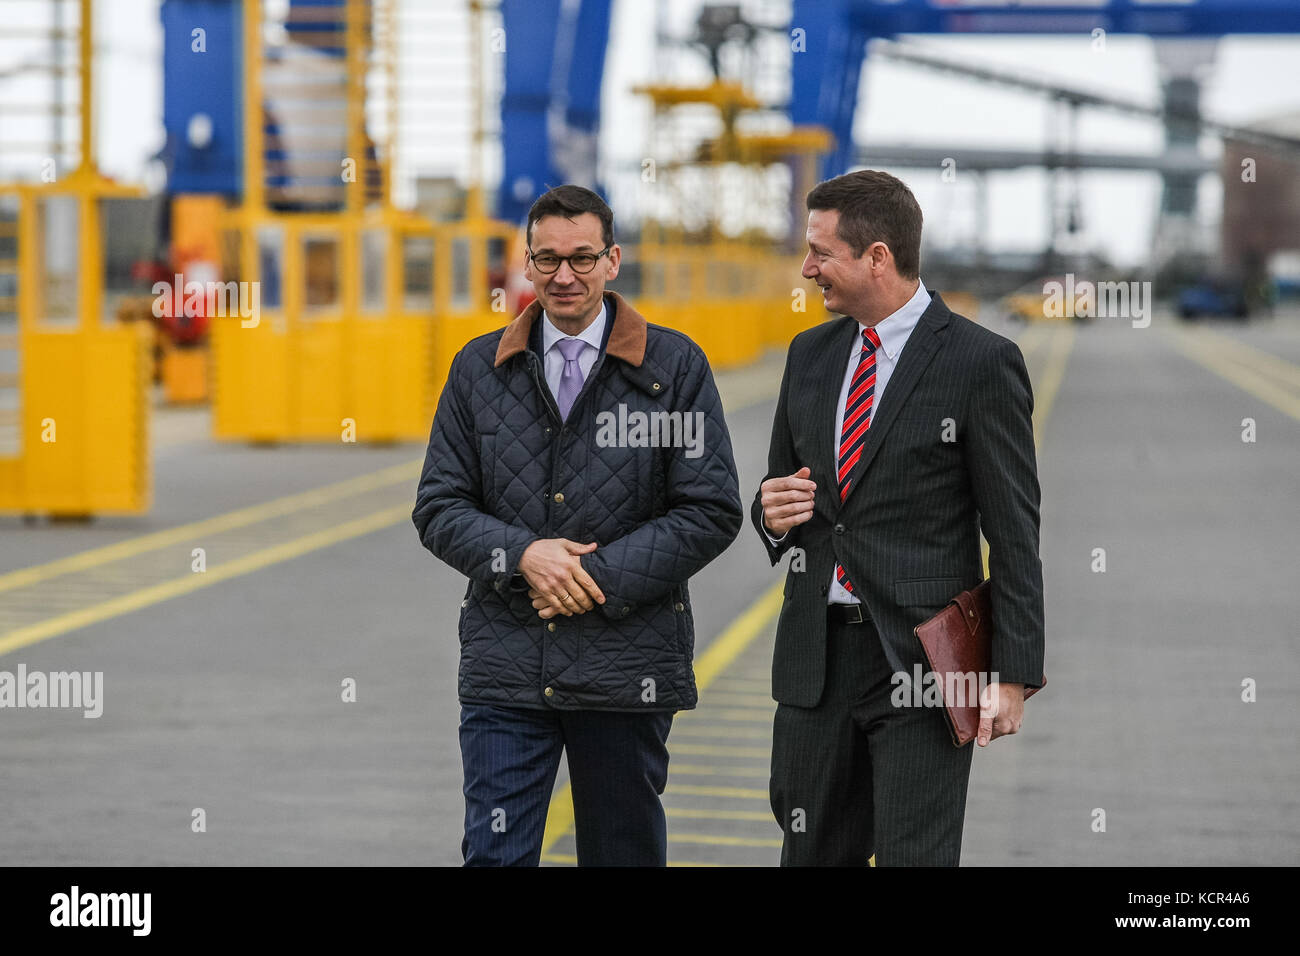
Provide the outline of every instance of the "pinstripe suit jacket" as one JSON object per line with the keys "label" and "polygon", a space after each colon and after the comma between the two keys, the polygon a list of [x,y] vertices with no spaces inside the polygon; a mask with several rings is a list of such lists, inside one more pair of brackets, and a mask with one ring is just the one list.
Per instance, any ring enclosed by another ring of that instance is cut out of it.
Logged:
{"label": "pinstripe suit jacket", "polygon": [[777,629],[773,671],[773,697],[782,704],[814,707],[822,696],[826,666],[826,608],[828,585],[837,560],[843,567],[880,634],[891,666],[907,673],[924,660],[912,628],[983,577],[980,531],[989,542],[994,630],[992,668],[1002,681],[1039,686],[1043,672],[1044,636],[1042,575],[1039,554],[1039,489],[1032,422],[1033,394],[1022,354],[1016,343],[950,311],[936,292],[905,345],[873,419],[847,498],[841,503],[835,478],[837,459],[835,422],[843,369],[860,326],[852,317],[835,318],[798,334],[790,345],[772,431],[767,478],[790,475],[806,464],[816,484],[814,517],[793,529],[775,548],[763,532],[760,495],[755,496],[750,515],[773,565],[794,546],[803,550],[803,564],[792,559]]}

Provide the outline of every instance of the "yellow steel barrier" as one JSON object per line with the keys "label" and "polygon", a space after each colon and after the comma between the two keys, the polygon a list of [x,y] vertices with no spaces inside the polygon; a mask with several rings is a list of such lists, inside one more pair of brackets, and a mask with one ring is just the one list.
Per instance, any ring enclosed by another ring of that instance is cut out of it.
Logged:
{"label": "yellow steel barrier", "polygon": [[[752,362],[768,347],[784,349],[796,333],[828,318],[815,286],[799,276],[801,257],[780,254],[760,247],[724,242],[702,245],[642,243],[633,253],[641,259],[643,286],[637,306],[650,321],[673,327],[690,336],[705,352],[714,368],[729,368]],[[803,289],[804,295],[796,296],[795,289]]]}
{"label": "yellow steel barrier", "polygon": [[81,0],[79,42],[80,163],[69,175],[56,181],[0,186],[0,255],[10,280],[0,294],[0,353],[11,352],[14,371],[0,371],[0,392],[6,395],[5,415],[12,433],[0,452],[0,511],[85,516],[95,512],[143,512],[150,504],[148,417],[152,330],[145,324],[104,322],[104,269],[101,203],[107,197],[140,195],[138,190],[108,181],[97,172],[93,161],[92,21],[89,0]]}
{"label": "yellow steel barrier", "polygon": [[257,316],[241,313],[212,316],[214,436],[246,440],[336,440],[350,435],[358,441],[389,441],[425,438],[452,357],[467,340],[507,324],[503,296],[492,291],[490,259],[503,259],[514,229],[504,224],[481,219],[437,225],[390,209],[358,214],[261,214],[231,217],[245,266],[237,272],[248,285],[245,296],[258,304]]}
{"label": "yellow steel barrier", "polygon": [[435,333],[433,388],[429,416],[430,421],[452,360],[463,345],[473,338],[501,328],[514,318],[507,311],[504,291],[505,271],[509,268],[522,268],[522,249],[512,246],[520,237],[514,227],[502,222],[475,216],[462,222],[434,225],[434,287],[433,306]]}

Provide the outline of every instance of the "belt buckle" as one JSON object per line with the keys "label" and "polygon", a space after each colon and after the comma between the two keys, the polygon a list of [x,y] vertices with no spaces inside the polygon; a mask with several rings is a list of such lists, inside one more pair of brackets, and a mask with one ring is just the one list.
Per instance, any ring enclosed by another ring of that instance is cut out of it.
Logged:
{"label": "belt buckle", "polygon": [[862,605],[859,603],[843,605],[843,620],[845,623],[856,624],[863,622]]}

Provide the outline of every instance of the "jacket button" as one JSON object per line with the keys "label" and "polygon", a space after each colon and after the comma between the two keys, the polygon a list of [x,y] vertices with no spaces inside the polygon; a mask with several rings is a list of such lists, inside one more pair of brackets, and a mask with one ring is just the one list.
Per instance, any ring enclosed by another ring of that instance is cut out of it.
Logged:
{"label": "jacket button", "polygon": [[621,610],[621,615],[625,616],[629,614],[631,610],[629,606],[623,606]]}
{"label": "jacket button", "polygon": [[553,500],[557,503],[564,503],[564,496],[562,492],[558,492],[553,496]]}
{"label": "jacket button", "polygon": [[547,630],[551,632],[556,631],[556,624],[553,622],[549,622],[547,625]]}
{"label": "jacket button", "polygon": [[544,695],[547,697],[552,697],[554,694],[553,688],[549,686],[544,688]]}
{"label": "jacket button", "polygon": [[833,532],[836,534],[844,534],[846,530],[844,525],[841,523],[837,523],[833,528]]}
{"label": "jacket button", "polygon": [[656,382],[651,385],[653,390],[657,391],[661,389],[661,383]]}
{"label": "jacket button", "polygon": [[469,603],[467,599],[461,602],[461,608],[463,609],[467,607]]}
{"label": "jacket button", "polygon": [[679,612],[685,610],[685,605],[681,602],[677,602],[674,606],[675,610]]}
{"label": "jacket button", "polygon": [[826,596],[828,593],[828,585],[821,585],[820,592],[822,596]]}

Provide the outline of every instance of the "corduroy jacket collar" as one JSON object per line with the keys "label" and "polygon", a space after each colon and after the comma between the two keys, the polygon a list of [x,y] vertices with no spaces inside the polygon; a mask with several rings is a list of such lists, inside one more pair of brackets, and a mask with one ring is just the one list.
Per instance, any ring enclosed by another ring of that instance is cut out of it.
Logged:
{"label": "corduroy jacket collar", "polygon": [[[607,354],[618,358],[638,368],[644,359],[646,345],[647,325],[645,318],[638,312],[618,293],[607,290],[604,295],[608,312],[613,325],[605,349]],[[499,367],[513,356],[522,352],[527,348],[532,327],[543,311],[540,301],[535,299],[505,329],[497,350],[494,367]]]}

